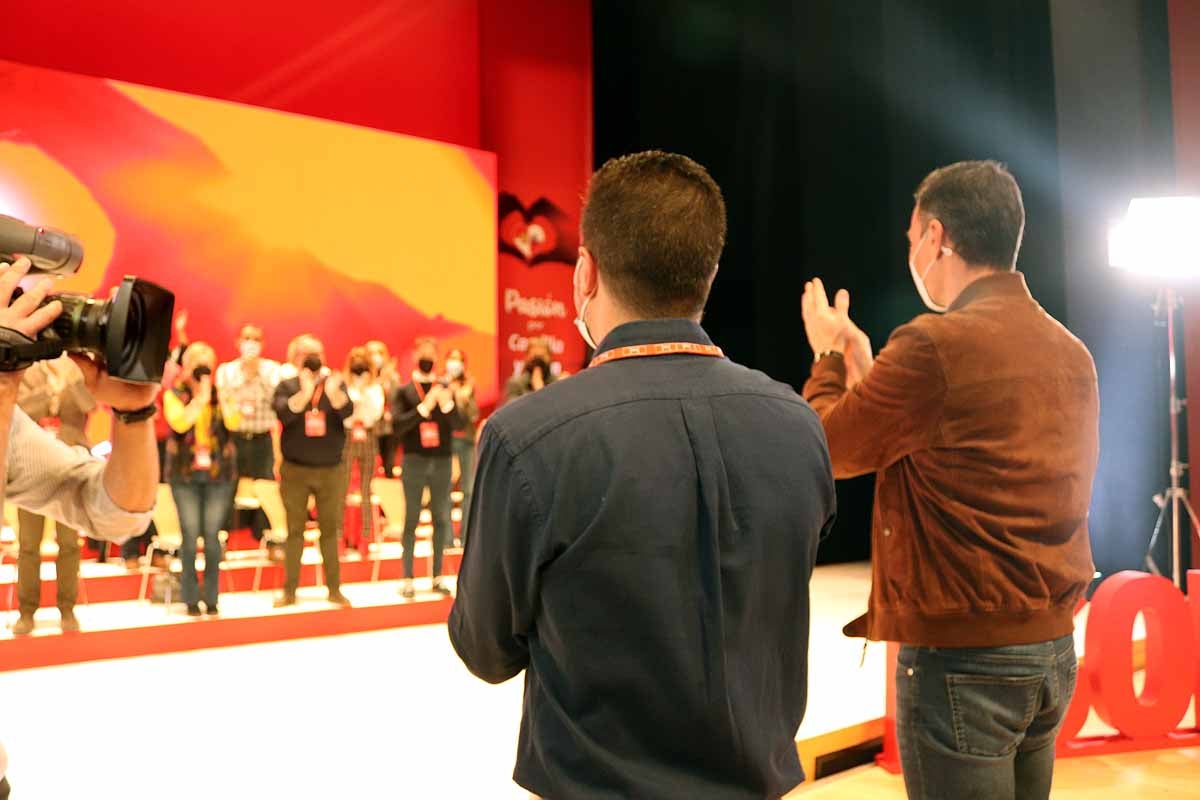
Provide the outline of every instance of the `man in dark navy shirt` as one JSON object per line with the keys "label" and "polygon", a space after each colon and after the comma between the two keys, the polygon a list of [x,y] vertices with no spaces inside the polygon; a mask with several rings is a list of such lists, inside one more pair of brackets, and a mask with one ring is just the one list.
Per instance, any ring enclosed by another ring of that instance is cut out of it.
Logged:
{"label": "man in dark navy shirt", "polygon": [[576,321],[586,341],[600,340],[590,369],[505,406],[483,429],[467,549],[448,630],[457,652],[474,674],[490,682],[506,681],[525,669],[525,696],[515,781],[549,800],[584,798],[778,798],[804,779],[794,740],[806,703],[809,582],[819,538],[833,522],[835,499],[829,456],[819,419],[792,389],[724,358],[698,324],[724,243],[725,211],[719,188],[703,168],[684,156],[651,151],[609,161],[591,180],[582,222],[583,242],[575,272]]}

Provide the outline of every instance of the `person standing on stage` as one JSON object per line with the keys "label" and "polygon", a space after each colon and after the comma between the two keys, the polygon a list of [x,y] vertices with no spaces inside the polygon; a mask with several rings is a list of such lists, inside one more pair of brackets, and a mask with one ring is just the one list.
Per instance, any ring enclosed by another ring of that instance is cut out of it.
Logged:
{"label": "person standing on stage", "polygon": [[379,340],[372,340],[365,343],[371,366],[384,393],[385,403],[383,414],[377,426],[377,441],[381,462],[385,477],[393,479],[396,453],[400,443],[393,430],[393,412],[391,404],[401,384],[397,371],[395,361],[391,356],[385,343]]}
{"label": "person standing on stage", "polygon": [[499,410],[481,431],[472,525],[449,624],[450,639],[469,670],[488,682],[503,682],[525,670],[525,697],[515,781],[549,798],[672,797],[715,800],[781,797],[804,779],[794,741],[806,704],[810,580],[820,536],[833,522],[836,494],[819,418],[791,388],[725,358],[699,325],[723,248],[727,220],[721,191],[704,168],[684,156],[652,151],[610,160],[590,179],[574,283],[578,328],[596,354],[589,369]]}
{"label": "person standing on stage", "polygon": [[1034,301],[1016,265],[1025,219],[1020,189],[1010,173],[993,161],[956,163],[930,173],[918,187],[908,230],[910,271],[917,291],[930,311],[894,331],[885,348],[873,360],[869,340],[849,319],[849,295],[841,290],[831,307],[823,283],[815,278],[804,289],[803,318],[816,361],[803,392],[821,416],[838,478],[877,473],[872,545],[874,578],[868,613],[847,627],[847,634],[902,643],[897,671],[898,731],[906,787],[911,798],[1045,799],[1050,793],[1056,737],[1076,685],[1073,614],[1094,574],[1086,522],[1098,455],[1098,393],[1095,366],[1085,346]]}
{"label": "person standing on stage", "polygon": [[505,403],[538,391],[557,381],[555,374],[551,371],[552,357],[549,339],[539,336],[528,340],[523,371],[511,377],[505,385]]}
{"label": "person standing on stage", "polygon": [[459,483],[462,494],[460,529],[460,542],[465,543],[475,474],[476,425],[480,417],[480,411],[475,395],[475,384],[466,367],[467,362],[465,353],[460,348],[453,348],[447,354],[445,363],[446,375],[463,423],[462,428],[453,433],[453,454],[459,465]]}
{"label": "person standing on stage", "polygon": [[405,495],[406,509],[402,540],[404,571],[401,593],[407,600],[415,596],[413,581],[415,534],[421,512],[423,495],[426,488],[430,490],[430,507],[433,524],[433,575],[432,590],[446,596],[451,592],[442,579],[443,552],[452,535],[451,509],[452,455],[453,433],[464,425],[453,392],[445,382],[440,382],[433,374],[437,357],[437,343],[432,337],[417,340],[414,356],[417,364],[411,382],[399,388],[392,404],[394,430],[403,443],[404,452],[401,475]]}
{"label": "person standing on stage", "polygon": [[[56,359],[36,362],[25,371],[18,392],[18,405],[32,419],[68,446],[88,448],[86,429],[88,415],[97,405],[87,390],[82,372],[68,356],[64,355]],[[18,562],[17,591],[20,611],[18,620],[13,626],[13,634],[19,636],[31,633],[34,628],[34,615],[41,602],[41,548],[45,525],[45,517],[21,507],[18,511]],[[57,600],[63,633],[77,632],[80,628],[74,609],[78,587],[81,545],[78,531],[59,521],[56,526],[58,551],[55,563]],[[98,544],[106,549],[107,543]]]}
{"label": "person standing on stage", "polygon": [[[256,326],[247,324],[242,328],[237,341],[239,357],[220,366],[216,373],[215,385],[221,404],[222,417],[235,442],[238,474],[242,477],[271,480],[275,478],[275,443],[276,417],[273,407],[274,391],[279,382],[279,364],[262,356],[263,332]],[[261,539],[266,522],[262,511],[255,511],[250,518],[251,531],[256,539]]]}
{"label": "person standing on stage", "polygon": [[356,465],[359,473],[359,492],[361,499],[361,542],[373,541],[371,494],[371,485],[378,453],[377,427],[383,415],[385,404],[384,392],[372,368],[367,349],[360,346],[351,349],[346,360],[345,373],[348,377],[348,393],[354,408],[352,415],[344,421],[346,440],[343,456],[344,474],[344,494],[348,494]]}
{"label": "person standing on stage", "polygon": [[289,359],[295,375],[282,381],[276,389],[273,406],[282,425],[281,446],[283,461],[280,470],[280,489],[288,526],[285,559],[285,586],[275,605],[279,607],[294,605],[299,581],[309,500],[315,496],[320,534],[319,541],[329,602],[347,608],[351,604],[341,591],[338,546],[345,506],[343,457],[346,435],[344,421],[352,416],[354,408],[342,376],[325,366],[323,342],[306,333],[293,340],[288,349]]}

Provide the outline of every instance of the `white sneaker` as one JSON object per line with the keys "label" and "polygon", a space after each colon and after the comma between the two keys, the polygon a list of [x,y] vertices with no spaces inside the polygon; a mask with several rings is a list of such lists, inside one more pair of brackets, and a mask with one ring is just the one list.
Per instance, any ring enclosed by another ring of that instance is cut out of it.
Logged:
{"label": "white sneaker", "polygon": [[413,579],[409,578],[401,581],[400,595],[406,599],[411,599],[416,596],[413,584]]}

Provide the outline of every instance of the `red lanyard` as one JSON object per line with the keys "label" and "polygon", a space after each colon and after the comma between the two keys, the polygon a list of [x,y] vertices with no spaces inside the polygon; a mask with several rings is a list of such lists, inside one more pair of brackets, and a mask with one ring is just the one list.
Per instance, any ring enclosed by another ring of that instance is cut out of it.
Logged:
{"label": "red lanyard", "polygon": [[594,367],[607,362],[625,359],[685,354],[720,358],[724,357],[723,351],[715,345],[707,345],[685,342],[675,342],[625,346],[596,355],[589,366]]}
{"label": "red lanyard", "polygon": [[315,388],[312,399],[312,410],[317,411],[323,391],[324,382],[322,381]]}
{"label": "red lanyard", "polygon": [[414,380],[413,384],[419,398],[419,402],[423,402],[425,398],[427,393],[422,387],[420,382]]}

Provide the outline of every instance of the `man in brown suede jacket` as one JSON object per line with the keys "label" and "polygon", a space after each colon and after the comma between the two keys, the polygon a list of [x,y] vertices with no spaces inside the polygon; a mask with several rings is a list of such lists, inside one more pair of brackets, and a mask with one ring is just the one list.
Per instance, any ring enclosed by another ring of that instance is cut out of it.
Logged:
{"label": "man in brown suede jacket", "polygon": [[1094,575],[1086,522],[1098,452],[1098,394],[1095,367],[1086,347],[1034,301],[1015,266],[1024,226],[1024,210],[1017,181],[996,162],[962,162],[934,171],[919,186],[908,232],[910,270],[918,292],[932,311],[897,329],[874,360],[868,339],[849,319],[849,295],[840,290],[831,306],[819,278],[807,284],[803,300],[804,323],[817,360],[803,394],[823,419],[836,478],[877,473],[872,530],[873,582],[868,614],[848,627],[847,633],[902,643],[897,674],[898,729],[906,785],[910,798],[1047,798],[1051,785],[1055,738],[1073,693],[1077,665],[1072,636],[1074,608]]}

